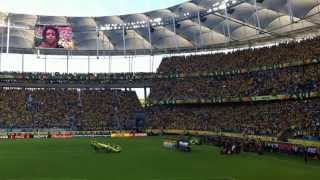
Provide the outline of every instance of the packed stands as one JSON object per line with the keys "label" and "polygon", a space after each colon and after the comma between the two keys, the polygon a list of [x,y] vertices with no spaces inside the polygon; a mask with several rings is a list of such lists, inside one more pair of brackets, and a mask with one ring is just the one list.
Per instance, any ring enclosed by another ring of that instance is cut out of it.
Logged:
{"label": "packed stands", "polygon": [[228,71],[238,69],[253,69],[258,67],[269,66],[280,64],[292,63],[298,60],[302,60],[305,61],[317,58],[320,56],[320,37],[316,38],[304,40],[298,43],[294,42],[280,44],[276,46],[265,47],[256,49],[237,50],[232,52],[226,53],[212,54],[189,56],[180,56],[164,58],[158,69],[158,73],[184,73],[205,72],[224,71]]}
{"label": "packed stands", "polygon": [[142,108],[135,92],[103,89],[89,89],[85,90],[73,89],[15,89],[2,88],[0,91],[0,124],[1,128],[27,128],[45,129],[54,128],[84,130],[93,130],[114,129],[114,123],[119,124],[118,128],[129,128],[127,124],[134,112],[141,111]]}
{"label": "packed stands", "polygon": [[268,95],[289,94],[294,94],[315,91],[320,87],[320,64],[301,66],[254,72],[237,75],[230,75],[206,77],[199,77],[167,79],[154,80],[153,90],[150,96],[150,99],[155,100],[165,100],[176,99],[181,100],[188,99],[220,97],[244,97]]}
{"label": "packed stands", "polygon": [[[150,106],[145,110],[147,123],[145,127],[156,129],[179,129],[221,131],[276,136],[288,131],[291,137],[319,136],[320,116],[319,112],[320,84],[320,47],[319,38],[306,40],[257,49],[240,50],[226,54],[212,54],[192,56],[170,57],[164,59],[156,73],[88,74],[8,73],[0,73],[0,82],[5,83],[78,84],[111,84],[115,83],[132,84],[148,82],[152,87],[148,101]],[[0,102],[1,108],[0,123],[1,127],[7,127],[66,128],[84,130],[96,130],[112,128],[118,128],[129,129],[133,112],[142,110],[141,106],[135,93],[120,91],[100,89],[83,90],[75,89],[50,89],[24,90],[2,88]],[[16,99],[13,103],[10,99]]]}
{"label": "packed stands", "polygon": [[[279,136],[285,133],[292,137],[320,137],[320,113],[319,98],[310,96],[310,92],[319,92],[320,79],[319,62],[315,59],[319,59],[320,48],[319,38],[304,40],[298,43],[291,43],[257,49],[242,50],[228,53],[192,56],[170,57],[164,59],[158,70],[159,74],[178,74],[169,78],[155,79],[152,88],[149,99],[154,105],[147,110],[148,128],[199,130],[204,130],[220,132],[232,132],[253,135]],[[268,97],[282,95],[281,98],[272,99]],[[237,100],[227,101],[233,98]],[[213,99],[218,101],[209,101]]]}
{"label": "packed stands", "polygon": [[290,101],[260,102],[256,103],[251,102],[245,103],[233,103],[210,105],[179,105],[171,106],[167,105],[163,106],[155,106],[150,108],[147,112],[148,125],[150,128],[173,129],[198,130],[204,130],[218,132],[228,132],[243,133],[251,135],[256,135],[277,136],[281,131],[290,130],[291,137],[320,136],[320,118],[319,99],[314,99],[312,100]]}

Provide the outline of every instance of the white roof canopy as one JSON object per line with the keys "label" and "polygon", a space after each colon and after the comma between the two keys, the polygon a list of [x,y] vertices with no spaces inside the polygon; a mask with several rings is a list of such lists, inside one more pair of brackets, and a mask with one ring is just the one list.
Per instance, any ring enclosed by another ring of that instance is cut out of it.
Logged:
{"label": "white roof canopy", "polygon": [[[275,36],[275,38],[283,36],[292,32],[319,26],[320,20],[320,1],[316,0],[247,0],[226,9],[214,9],[215,5],[223,3],[225,0],[192,0],[167,9],[163,9],[145,13],[134,14],[119,16],[95,17],[74,17],[44,16],[4,13],[0,12],[0,24],[2,24],[0,35],[7,36],[7,21],[9,18],[11,26],[10,41],[10,48],[21,48],[34,49],[34,38],[35,34],[32,28],[40,24],[63,25],[68,25],[72,27],[73,31],[73,37],[76,50],[98,50],[114,51],[131,50],[158,50],[186,48],[198,48],[218,45],[235,41],[245,41],[262,38]],[[116,29],[100,29],[97,34],[96,29],[107,26],[112,27],[127,25],[134,27],[140,24],[139,28],[129,28],[125,27]],[[1,45],[6,46],[6,38],[0,38]],[[209,12],[210,8],[212,9],[211,13],[203,14],[198,12]],[[189,15],[199,13],[199,15],[188,18]],[[165,23],[161,24],[161,19],[172,23]]]}

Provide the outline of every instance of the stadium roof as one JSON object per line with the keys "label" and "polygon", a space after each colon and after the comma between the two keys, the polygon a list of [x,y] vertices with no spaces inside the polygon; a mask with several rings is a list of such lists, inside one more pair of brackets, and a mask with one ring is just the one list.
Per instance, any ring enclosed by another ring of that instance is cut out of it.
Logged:
{"label": "stadium roof", "polygon": [[[141,14],[133,14],[118,16],[94,17],[73,17],[45,16],[5,13],[0,13],[0,40],[2,47],[7,48],[7,34],[9,34],[9,51],[15,53],[35,53],[35,29],[36,25],[67,25],[72,27],[73,31],[73,37],[75,48],[71,53],[80,55],[113,54],[131,53],[142,54],[172,52],[224,46],[245,43],[269,39],[277,39],[287,37],[295,37],[296,33],[308,30],[318,30],[320,21],[320,0],[201,0],[192,0],[170,8],[153,11]],[[55,49],[41,50],[41,53],[50,54],[65,54],[67,50]],[[8,18],[10,23],[10,32],[7,33]]]}

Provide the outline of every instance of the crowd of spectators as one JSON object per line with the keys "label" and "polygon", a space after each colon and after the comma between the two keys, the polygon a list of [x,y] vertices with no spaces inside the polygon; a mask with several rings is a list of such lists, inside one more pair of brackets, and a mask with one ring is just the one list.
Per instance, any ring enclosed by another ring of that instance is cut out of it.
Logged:
{"label": "crowd of spectators", "polygon": [[210,105],[166,105],[150,107],[147,111],[147,124],[150,129],[174,129],[197,130],[205,130],[217,132],[229,132],[242,133],[250,135],[278,136],[281,132],[288,131],[291,137],[303,138],[308,136],[316,137],[320,137],[320,103],[319,99],[308,99],[310,100],[288,101],[282,101],[251,103],[234,103]]}
{"label": "crowd of spectators", "polygon": [[156,73],[57,73],[59,72],[54,73],[32,72],[0,72],[0,83],[26,83],[47,84],[51,85],[58,84],[84,84],[88,85],[93,84],[91,85],[104,84],[125,84],[142,83],[149,82],[156,77]]}
{"label": "crowd of spectators", "polygon": [[166,74],[183,73],[205,72],[224,71],[228,71],[238,69],[248,69],[266,66],[271,66],[275,64],[279,64],[290,63],[301,60],[306,61],[314,59],[320,57],[320,38],[318,37],[316,38],[304,40],[298,43],[296,42],[285,43],[274,46],[267,47],[255,49],[238,50],[231,52],[227,53],[211,54],[200,55],[182,56],[176,56],[172,57],[164,58],[159,67],[157,72]]}
{"label": "crowd of spectators", "polygon": [[[320,83],[320,64],[308,64],[263,70],[261,67],[298,62],[303,61],[308,62],[320,56],[320,37],[297,42],[293,42],[255,49],[238,50],[233,52],[227,53],[172,57],[164,58],[156,73],[94,74],[26,73],[0,73],[0,82],[10,83],[14,82],[29,83],[62,84],[93,84],[151,82],[152,86],[149,99],[154,101],[173,100],[203,99],[233,97],[265,96],[272,95],[289,95],[319,91]],[[87,89],[83,90],[75,89],[11,89],[1,88],[0,93],[0,128],[17,128],[21,127],[32,128],[67,128],[81,130],[102,130],[119,128],[129,129],[133,113],[142,110],[136,94],[132,92],[102,89]],[[145,109],[148,128],[221,131],[237,132],[252,135],[257,135],[277,136],[287,130],[292,137],[320,136],[320,99],[305,99],[305,100],[241,103],[231,103],[204,105],[156,105]],[[191,74],[207,72],[219,72],[245,69],[249,70],[258,68],[262,69],[238,74],[203,76],[175,76],[175,74]],[[160,79],[159,75],[171,75]]]}
{"label": "crowd of spectators", "polygon": [[310,92],[311,91],[318,91],[320,86],[320,63],[311,65],[292,67],[264,71],[260,71],[236,75],[231,75],[207,77],[191,77],[176,79],[162,79],[154,80],[150,97],[150,99],[158,101],[163,100],[173,100],[200,99],[204,99],[218,97],[246,97],[270,95],[276,95],[283,94],[287,95]]}
{"label": "crowd of spectators", "polygon": [[[320,55],[320,37],[299,42],[294,42],[256,49],[250,49],[226,53],[191,56],[168,57],[163,60],[158,70],[158,74],[200,74],[214,72],[231,71],[237,69],[248,69],[246,73],[209,76],[183,76],[172,78],[154,80],[149,99],[156,102],[162,101],[202,99],[263,96],[278,95],[293,95],[318,91],[320,86],[320,64],[306,64],[294,66],[282,66],[299,61],[309,62],[314,59],[318,59]],[[198,104],[188,105],[156,105],[149,108],[147,112],[148,128],[160,129],[205,130],[219,132],[234,132],[249,135],[260,135],[278,137],[285,135],[302,138],[311,137],[320,138],[320,102],[318,98],[310,99],[306,98],[302,100],[287,100],[240,103],[207,104],[203,105]],[[272,69],[263,69],[262,66],[272,66],[276,64],[283,64]],[[253,71],[249,69],[257,69],[258,66],[262,69]]]}
{"label": "crowd of spectators", "polygon": [[133,118],[134,113],[143,110],[135,92],[129,91],[102,89],[86,89],[82,90],[78,89],[10,89],[2,88],[0,91],[0,128],[30,128],[43,129],[56,128],[76,130],[97,130],[114,129],[114,124],[121,125],[117,128],[129,128],[128,124]]}

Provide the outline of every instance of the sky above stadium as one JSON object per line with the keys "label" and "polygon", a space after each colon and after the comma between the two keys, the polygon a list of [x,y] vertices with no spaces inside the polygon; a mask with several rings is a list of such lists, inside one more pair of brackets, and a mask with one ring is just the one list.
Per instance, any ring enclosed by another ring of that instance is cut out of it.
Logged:
{"label": "sky above stadium", "polygon": [[170,7],[186,1],[187,0],[0,0],[0,11],[7,12],[27,14],[45,15],[66,16],[103,16],[116,15],[136,13],[143,12]]}

